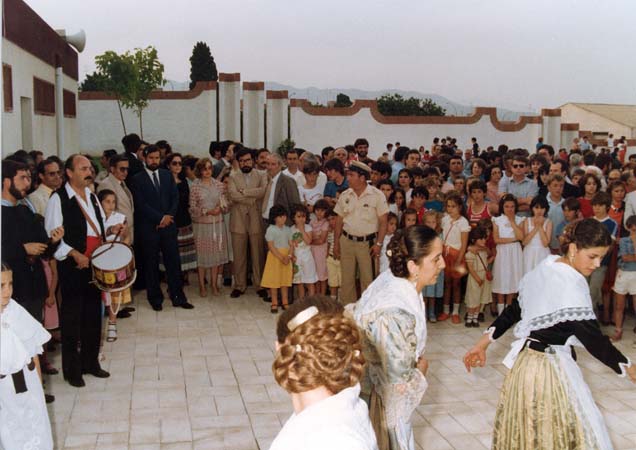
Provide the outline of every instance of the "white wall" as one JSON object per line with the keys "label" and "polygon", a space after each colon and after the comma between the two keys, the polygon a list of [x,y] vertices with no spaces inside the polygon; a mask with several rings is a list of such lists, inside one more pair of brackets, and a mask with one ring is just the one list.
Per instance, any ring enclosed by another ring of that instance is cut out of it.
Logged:
{"label": "white wall", "polygon": [[356,138],[365,137],[370,143],[370,157],[378,157],[385,151],[387,143],[399,141],[403,145],[414,148],[424,145],[426,149],[430,149],[434,137],[451,136],[457,138],[460,148],[471,148],[470,137],[476,137],[481,148],[505,144],[512,148],[517,147],[534,149],[538,137],[542,135],[542,124],[528,124],[518,132],[503,132],[494,128],[489,117],[485,116],[475,123],[470,125],[444,124],[381,124],[371,114],[370,108],[363,107],[359,112],[351,116],[321,116],[308,114],[297,106],[291,106],[291,138],[295,141],[297,146],[318,154],[327,144],[335,147],[353,143]]}
{"label": "white wall", "polygon": [[[210,141],[216,140],[216,90],[204,90],[193,99],[163,99],[151,100],[148,107],[143,111],[143,139],[152,143],[162,139],[168,140],[175,152],[187,153],[207,157]],[[120,141],[124,134],[116,101],[112,100],[80,100],[78,113],[80,128],[80,145],[83,152],[100,155],[104,149],[113,148],[120,152],[124,150]],[[127,133],[140,133],[139,120],[134,111],[123,109]]]}
{"label": "white wall", "polygon": [[[2,62],[11,66],[12,72],[13,100],[13,112],[5,112],[3,104],[2,111],[2,155],[6,156],[23,147],[22,137],[20,97],[29,97],[33,107],[33,76],[49,82],[55,85],[55,68],[26,52],[8,40],[2,38]],[[56,132],[56,121],[55,116],[48,116],[32,113],[33,148],[43,151],[47,155],[57,154]],[[57,155],[63,158],[71,154],[79,151],[79,127],[77,118],[64,118],[65,132],[65,155]],[[77,81],[64,74],[63,81],[64,89],[75,93],[77,103]],[[55,112],[63,115],[63,110]]]}
{"label": "white wall", "polygon": [[243,90],[243,142],[245,146],[252,148],[260,148],[265,146],[265,112],[264,108],[265,100],[265,90]]}
{"label": "white wall", "polygon": [[240,81],[219,81],[219,132],[220,140],[225,140],[240,141],[241,136],[240,119],[240,106],[241,90]]}
{"label": "white wall", "polygon": [[561,107],[562,113],[562,119],[564,123],[579,123],[581,130],[597,132],[606,132],[614,134],[615,138],[622,136],[629,138],[636,138],[636,136],[633,131],[629,126],[623,125],[572,104],[566,104]]}

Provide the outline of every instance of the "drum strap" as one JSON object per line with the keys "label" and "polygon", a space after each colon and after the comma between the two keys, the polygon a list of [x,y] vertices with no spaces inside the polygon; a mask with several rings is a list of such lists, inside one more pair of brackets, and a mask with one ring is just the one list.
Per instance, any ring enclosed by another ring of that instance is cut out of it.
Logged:
{"label": "drum strap", "polygon": [[[97,227],[93,221],[83,207],[81,203],[76,197],[77,206],[78,205],[87,222],[95,234],[98,239],[102,240],[102,236]],[[99,211],[96,211],[96,214],[99,214]]]}

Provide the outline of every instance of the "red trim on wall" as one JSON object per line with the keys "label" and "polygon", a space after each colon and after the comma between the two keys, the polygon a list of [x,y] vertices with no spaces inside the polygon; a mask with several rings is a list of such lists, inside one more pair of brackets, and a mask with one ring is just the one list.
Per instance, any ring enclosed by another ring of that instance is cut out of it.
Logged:
{"label": "red trim on wall", "polygon": [[246,91],[261,91],[265,90],[265,83],[263,82],[249,82],[245,81],[247,82],[243,82],[243,90]]}
{"label": "red trim on wall", "polygon": [[22,49],[43,61],[54,68],[61,65],[64,73],[75,80],[78,80],[78,53],[62,38],[36,13],[23,0],[3,0],[2,36]]}
{"label": "red trim on wall", "polygon": [[517,122],[500,121],[497,117],[497,112],[496,108],[488,107],[476,107],[473,116],[384,116],[378,111],[376,100],[356,100],[352,106],[348,108],[334,107],[319,107],[311,106],[307,100],[301,99],[291,99],[291,107],[299,107],[307,114],[319,116],[351,116],[356,114],[363,108],[369,108],[372,116],[377,122],[384,124],[427,124],[450,125],[468,125],[477,123],[484,116],[489,116],[491,123],[497,130],[507,132],[519,131],[529,124],[542,124],[542,116],[521,116]]}
{"label": "red trim on wall", "polygon": [[266,99],[272,99],[270,100],[279,99],[287,99],[289,98],[288,91],[286,90],[268,90],[266,93]]}
{"label": "red trim on wall", "polygon": [[12,70],[11,66],[3,63],[2,67],[3,73],[3,94],[4,112],[12,112],[13,110]]}
{"label": "red trim on wall", "polygon": [[33,77],[33,99],[34,113],[40,115],[55,116],[55,86],[54,84],[36,77]]}
{"label": "red trim on wall", "polygon": [[220,82],[239,82],[240,80],[240,73],[219,73],[218,80]]}
{"label": "red trim on wall", "polygon": [[[217,90],[217,82],[213,81],[206,81],[208,82],[199,81],[192,90],[186,91],[156,91],[151,93],[150,100],[180,100],[193,99],[199,96],[203,91],[212,90]],[[79,92],[79,100],[116,100],[116,96],[109,95],[104,92],[90,91]]]}
{"label": "red trim on wall", "polygon": [[563,114],[561,114],[561,109],[557,108],[555,109],[542,109],[541,112],[541,116],[546,117],[559,117]]}
{"label": "red trim on wall", "polygon": [[564,131],[578,131],[579,129],[579,124],[577,123],[562,123],[561,126],[561,130]]}

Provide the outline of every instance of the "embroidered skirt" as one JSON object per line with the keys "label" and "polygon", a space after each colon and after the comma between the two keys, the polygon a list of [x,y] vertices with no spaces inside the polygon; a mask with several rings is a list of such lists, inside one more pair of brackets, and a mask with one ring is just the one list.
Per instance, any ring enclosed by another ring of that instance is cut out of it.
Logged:
{"label": "embroidered skirt", "polygon": [[570,356],[563,352],[540,352],[526,348],[521,351],[513,367],[504,380],[494,422],[492,450],[524,449],[531,450],[562,450],[571,449],[600,450],[611,449],[611,444],[601,416],[581,375],[580,370]]}

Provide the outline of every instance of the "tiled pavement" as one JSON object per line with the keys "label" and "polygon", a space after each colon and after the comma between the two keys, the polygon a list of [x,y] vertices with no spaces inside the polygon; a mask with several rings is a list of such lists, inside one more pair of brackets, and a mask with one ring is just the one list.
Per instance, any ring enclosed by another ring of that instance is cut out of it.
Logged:
{"label": "tiled pavement", "polygon": [[[154,312],[138,293],[137,310],[132,317],[119,321],[119,338],[114,344],[105,344],[103,366],[112,373],[109,379],[101,379],[85,376],[87,387],[76,389],[64,383],[60,374],[49,378],[52,392],[57,400],[49,406],[56,448],[109,449],[267,449],[291,411],[288,395],[277,386],[271,373],[273,354],[275,316],[269,313],[269,307],[254,295],[252,290],[237,300],[226,296],[201,299],[192,287],[188,293],[195,310],[174,309],[167,301],[162,312]],[[429,388],[413,419],[417,448],[428,450],[489,448],[493,419],[499,388],[507,369],[501,364],[511,338],[507,336],[490,347],[488,366],[472,374],[467,374],[461,362],[462,355],[478,338],[483,329],[471,329],[445,322],[430,325],[426,354],[431,362],[428,376]],[[579,351],[579,362],[601,408],[616,449],[636,449],[636,387],[591,358],[585,351]],[[625,336],[619,347],[636,362],[636,348],[632,347],[634,318],[628,315]],[[59,350],[54,359],[56,366],[60,367]]]}

